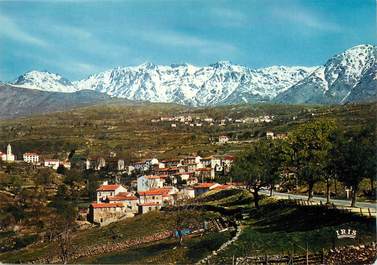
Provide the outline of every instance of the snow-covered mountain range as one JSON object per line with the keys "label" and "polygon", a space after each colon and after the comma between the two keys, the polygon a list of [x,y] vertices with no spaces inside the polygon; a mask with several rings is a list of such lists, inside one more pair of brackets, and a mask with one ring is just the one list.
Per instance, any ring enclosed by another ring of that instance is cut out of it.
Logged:
{"label": "snow-covered mountain range", "polygon": [[376,82],[377,77],[376,70],[377,47],[370,45],[359,45],[331,58],[323,66],[305,67],[272,66],[267,68],[253,69],[223,61],[203,67],[186,64],[178,64],[167,66],[148,63],[132,67],[120,67],[97,74],[92,75],[85,79],[72,82],[56,74],[46,72],[32,71],[24,74],[11,84],[16,86],[47,91],[64,92],[69,93],[86,89],[93,90],[115,97],[155,102],[171,102],[196,106],[227,104],[245,102],[313,103],[343,103],[352,101],[376,100],[377,91]]}

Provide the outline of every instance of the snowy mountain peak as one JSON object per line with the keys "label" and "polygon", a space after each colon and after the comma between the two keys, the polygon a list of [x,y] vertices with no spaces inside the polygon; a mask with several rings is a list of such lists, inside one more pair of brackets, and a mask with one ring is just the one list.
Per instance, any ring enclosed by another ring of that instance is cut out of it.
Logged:
{"label": "snowy mountain peak", "polygon": [[[137,66],[119,67],[92,75],[85,79],[71,82],[57,74],[46,72],[31,71],[19,77],[13,84],[18,86],[49,91],[70,92],[86,89],[94,90],[116,97],[155,102],[171,102],[196,106],[227,104],[245,102],[268,102],[274,100],[285,103],[338,103],[347,102],[348,98],[362,99],[366,95],[372,95],[377,88],[368,88],[375,83],[377,50],[376,46],[370,45],[358,45],[330,58],[323,66],[306,67],[300,66],[273,66],[265,68],[255,69],[233,64],[229,61],[219,61],[211,65],[202,67],[184,63],[168,65],[157,65],[150,62],[146,62]],[[362,93],[367,86],[368,93]]]}
{"label": "snowy mountain peak", "polygon": [[[355,89],[359,83],[368,83],[364,80],[368,74],[374,74],[370,71],[376,67],[377,47],[372,45],[358,45],[332,57],[327,61],[325,65],[317,69],[309,76],[299,82],[277,98],[278,102],[299,103],[342,103],[347,102],[347,98],[353,94]],[[377,94],[377,87],[371,89],[369,95]]]}
{"label": "snowy mountain peak", "polygon": [[46,71],[36,71],[35,70],[25,73],[17,78],[13,83],[15,86],[43,90],[57,92],[73,92],[77,91],[76,87],[68,80],[57,74]]}
{"label": "snowy mountain peak", "polygon": [[221,60],[213,64],[211,64],[208,66],[215,68],[227,67],[232,66],[232,65],[231,61],[227,60]]}

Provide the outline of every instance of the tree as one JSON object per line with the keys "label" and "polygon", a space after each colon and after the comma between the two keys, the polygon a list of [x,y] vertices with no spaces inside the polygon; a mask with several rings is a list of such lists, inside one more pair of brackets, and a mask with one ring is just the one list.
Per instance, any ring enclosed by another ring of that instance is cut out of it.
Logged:
{"label": "tree", "polygon": [[326,171],[327,163],[332,145],[330,138],[336,127],[334,122],[330,120],[317,120],[309,123],[301,124],[293,133],[291,140],[294,154],[292,164],[294,167],[299,178],[307,183],[308,187],[308,201],[313,197],[313,190],[314,184],[322,179]]}
{"label": "tree", "polygon": [[262,187],[269,185],[273,187],[275,182],[280,176],[281,169],[285,158],[285,153],[281,151],[285,150],[285,146],[280,142],[264,140],[258,142],[249,150],[238,158],[232,168],[230,174],[234,180],[245,182],[247,189],[253,194],[255,207],[259,209],[259,201],[260,199],[259,192]]}
{"label": "tree", "polygon": [[278,183],[285,169],[289,164],[291,160],[292,154],[292,150],[287,141],[278,139],[274,140],[266,140],[267,148],[263,155],[265,160],[265,164],[267,172],[267,180],[266,178],[267,183],[270,187],[270,196],[272,196],[274,185]]}
{"label": "tree", "polygon": [[372,179],[375,175],[377,155],[376,154],[376,131],[373,126],[369,126],[351,134],[351,135],[345,137],[339,144],[336,156],[336,170],[340,180],[347,186],[352,187],[352,195],[351,206],[355,207],[356,204],[357,194],[361,180],[366,177]]}

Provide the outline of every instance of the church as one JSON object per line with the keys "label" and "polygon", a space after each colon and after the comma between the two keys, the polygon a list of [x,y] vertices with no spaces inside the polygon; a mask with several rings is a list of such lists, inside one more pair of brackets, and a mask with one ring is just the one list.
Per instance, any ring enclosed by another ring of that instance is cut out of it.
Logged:
{"label": "church", "polygon": [[2,161],[11,162],[15,161],[15,156],[16,155],[12,154],[12,148],[10,144],[9,145],[8,143],[7,148],[6,154],[5,154],[1,152],[0,151],[0,156]]}

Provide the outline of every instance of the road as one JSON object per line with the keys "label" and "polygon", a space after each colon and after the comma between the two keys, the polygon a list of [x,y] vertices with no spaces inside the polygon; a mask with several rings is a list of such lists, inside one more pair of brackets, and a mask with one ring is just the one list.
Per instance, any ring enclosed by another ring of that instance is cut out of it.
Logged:
{"label": "road", "polygon": [[[276,192],[273,192],[273,196],[284,199],[302,199],[306,200],[307,199],[307,195],[299,195]],[[334,205],[350,207],[351,203],[351,200],[330,199],[330,202],[336,204]],[[372,208],[377,209],[377,205],[376,203],[362,202],[357,202],[355,207],[364,208]],[[326,199],[327,198],[314,196],[312,199],[314,201],[321,201],[326,204]],[[263,190],[259,192],[262,194],[269,195],[270,193],[269,191]]]}

